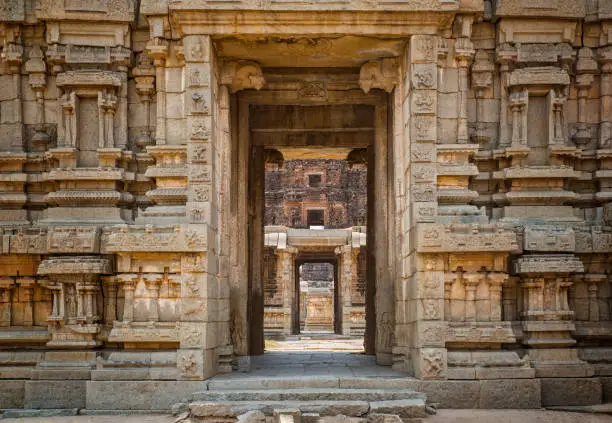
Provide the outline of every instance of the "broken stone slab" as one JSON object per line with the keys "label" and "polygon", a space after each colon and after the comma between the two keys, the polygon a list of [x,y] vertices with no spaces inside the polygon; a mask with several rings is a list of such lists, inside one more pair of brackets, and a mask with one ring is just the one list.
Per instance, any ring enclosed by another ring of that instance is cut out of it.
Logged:
{"label": "broken stone slab", "polygon": [[414,398],[410,399],[397,400],[383,401],[370,402],[370,413],[381,414],[392,414],[397,415],[401,418],[419,418],[427,416],[425,409],[425,403],[424,399],[418,398]]}
{"label": "broken stone slab", "polygon": [[253,410],[238,416],[238,423],[265,423],[266,421],[266,417],[262,412],[257,410]]}
{"label": "broken stone slab", "polygon": [[360,417],[368,413],[370,405],[367,401],[227,401],[221,402],[213,402],[191,403],[189,406],[192,416],[197,417],[225,418],[230,417],[234,418],[239,415],[255,410],[259,410],[267,416],[272,416],[275,409],[298,408],[303,413],[316,413],[323,416],[346,415],[352,417]]}
{"label": "broken stone slab", "polygon": [[301,412],[299,408],[287,408],[283,409],[275,409],[273,412],[273,419],[275,423],[301,423]]}

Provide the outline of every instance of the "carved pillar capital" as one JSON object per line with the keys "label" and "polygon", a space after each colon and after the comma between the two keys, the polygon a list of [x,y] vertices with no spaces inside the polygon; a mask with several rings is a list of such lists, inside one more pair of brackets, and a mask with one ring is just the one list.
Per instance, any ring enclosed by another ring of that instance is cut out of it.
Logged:
{"label": "carved pillar capital", "polygon": [[373,88],[382,89],[387,92],[391,92],[399,80],[399,69],[397,61],[395,58],[383,58],[369,61],[362,65],[360,71],[359,85],[364,92],[367,93]]}
{"label": "carved pillar capital", "polygon": [[491,88],[493,83],[493,74],[495,70],[495,66],[488,53],[484,50],[479,50],[475,55],[471,71],[472,87],[475,88],[475,94],[477,98],[482,98],[486,90]]}
{"label": "carved pillar capital", "polygon": [[242,60],[238,60],[234,61],[228,61],[224,63],[221,78],[221,85],[228,85],[232,93],[245,89],[253,89],[260,90],[263,86],[265,82],[260,65],[256,61]]}

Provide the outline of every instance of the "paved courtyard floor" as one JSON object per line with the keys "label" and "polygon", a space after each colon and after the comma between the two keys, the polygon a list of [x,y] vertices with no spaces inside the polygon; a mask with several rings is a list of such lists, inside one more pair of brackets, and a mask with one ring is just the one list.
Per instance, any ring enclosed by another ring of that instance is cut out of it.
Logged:
{"label": "paved courtyard floor", "polygon": [[264,355],[252,357],[250,373],[236,373],[215,377],[214,379],[273,377],[322,376],[349,377],[406,377],[401,373],[394,371],[389,366],[378,366],[375,361],[375,357],[363,354],[363,339],[347,338],[319,334],[315,333],[289,337],[284,340],[266,340],[266,351]]}
{"label": "paved courtyard floor", "polygon": [[[535,410],[440,410],[437,415],[427,417],[423,423],[471,423],[475,422],[482,423],[612,423],[612,416],[600,414],[592,414],[557,411]],[[21,422],[26,423],[167,423],[174,422],[175,417],[166,415],[133,415],[131,416],[83,416],[6,419],[2,422],[13,423]]]}

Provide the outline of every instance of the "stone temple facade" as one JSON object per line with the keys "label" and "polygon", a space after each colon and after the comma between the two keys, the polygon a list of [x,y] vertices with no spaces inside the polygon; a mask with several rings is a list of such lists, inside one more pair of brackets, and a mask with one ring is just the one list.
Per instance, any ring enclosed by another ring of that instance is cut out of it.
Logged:
{"label": "stone temple facade", "polygon": [[532,406],[598,402],[612,391],[611,255],[612,247],[612,1],[604,0],[3,0],[0,4],[0,276],[0,408],[168,408],[216,374],[248,370],[250,357],[263,353],[265,245],[276,244],[290,264],[296,260],[288,231],[264,231],[264,174],[266,164],[294,151],[315,150],[322,157],[344,155],[368,165],[368,208],[366,229],[333,235],[347,257],[356,246],[367,245],[364,336],[367,353],[376,356],[376,362],[414,378],[420,390],[457,406]]}

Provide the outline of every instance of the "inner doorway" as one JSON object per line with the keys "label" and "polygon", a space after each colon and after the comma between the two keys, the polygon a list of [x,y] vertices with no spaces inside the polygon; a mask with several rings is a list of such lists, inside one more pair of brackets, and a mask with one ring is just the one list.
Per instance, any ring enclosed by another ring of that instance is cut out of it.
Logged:
{"label": "inner doorway", "polygon": [[[363,351],[363,340],[366,324],[367,234],[368,210],[368,178],[367,147],[357,145],[350,149],[351,139],[342,140],[346,145],[335,145],[338,130],[347,130],[346,121],[352,118],[360,119],[362,124],[373,124],[374,109],[370,106],[266,106],[251,106],[251,133],[254,141],[263,134],[276,133],[280,139],[266,140],[263,146],[254,145],[253,149],[264,148],[265,174],[263,190],[264,268],[264,325],[265,348],[278,347],[278,341],[295,341],[301,348],[308,349],[310,340],[317,339],[316,347],[332,350],[338,345],[345,347],[339,340],[354,340],[353,345],[359,345],[359,351]],[[293,135],[302,131],[316,135],[319,139],[312,145],[295,145],[295,138],[282,139],[285,131]],[[274,120],[268,120],[272,111],[276,115]],[[375,135],[370,131],[370,144]],[[257,210],[260,205],[252,205]]]}
{"label": "inner doorway", "polygon": [[[298,69],[285,74],[283,69],[264,69],[266,81],[276,81],[260,91],[240,91],[232,97],[230,108],[232,119],[232,208],[235,225],[232,260],[231,290],[232,336],[235,355],[257,356],[265,351],[265,328],[287,336],[299,333],[299,297],[296,293],[298,261],[335,261],[336,287],[333,291],[334,336],[363,336],[365,353],[375,355],[377,364],[392,365],[392,354],[394,293],[389,257],[392,243],[387,236],[392,220],[388,211],[393,204],[392,169],[388,167],[390,134],[389,95],[381,90],[366,94],[359,89],[359,73],[342,69],[342,78],[351,81],[335,85],[334,77],[319,72],[315,77],[328,81],[321,85],[327,90],[325,98],[296,95],[295,87],[305,83]],[[363,192],[360,215],[350,209],[360,203],[352,192],[331,186],[334,179]],[[268,189],[282,182],[282,177],[290,181],[290,190]],[[362,177],[354,179],[345,176],[350,172],[358,172],[361,167]],[[330,167],[323,170],[317,160],[324,162]],[[304,70],[308,78],[314,77],[310,70]],[[387,324],[381,325],[381,316],[385,316]],[[388,293],[377,297],[377,291]],[[379,326],[385,333],[377,334]]]}
{"label": "inner doorway", "polygon": [[340,326],[338,321],[336,263],[324,262],[305,262],[296,267],[297,273],[296,277],[297,285],[295,294],[298,298],[299,322],[298,333],[302,334],[319,336],[338,333]]}

